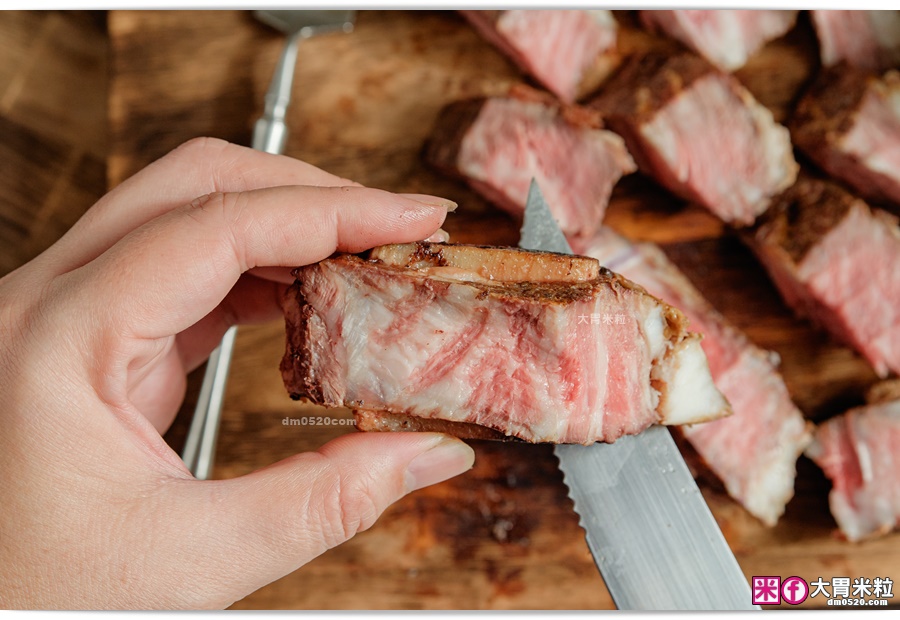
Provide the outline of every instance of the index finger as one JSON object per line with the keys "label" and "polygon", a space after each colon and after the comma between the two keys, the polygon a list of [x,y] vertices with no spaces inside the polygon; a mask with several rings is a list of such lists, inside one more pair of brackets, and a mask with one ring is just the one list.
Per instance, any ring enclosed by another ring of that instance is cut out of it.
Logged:
{"label": "index finger", "polygon": [[206,196],[160,217],[134,231],[89,265],[59,278],[74,285],[67,288],[79,291],[75,310],[96,318],[122,336],[137,338],[158,338],[178,333],[199,321],[219,304],[243,272],[258,266],[297,266],[322,260],[337,250],[355,253],[385,243],[416,241],[428,237],[439,228],[453,202],[434,197],[412,198],[374,189],[349,187],[331,188],[293,186]]}

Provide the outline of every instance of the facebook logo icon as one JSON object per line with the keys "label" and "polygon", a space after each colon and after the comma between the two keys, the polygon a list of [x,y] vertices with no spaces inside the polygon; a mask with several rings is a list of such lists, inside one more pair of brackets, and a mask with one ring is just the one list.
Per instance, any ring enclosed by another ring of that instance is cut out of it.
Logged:
{"label": "facebook logo icon", "polygon": [[782,580],[780,576],[752,576],[752,603],[758,605],[778,605],[783,602],[792,605],[798,605],[807,599],[809,595],[809,586],[805,580],[796,576],[789,577]]}

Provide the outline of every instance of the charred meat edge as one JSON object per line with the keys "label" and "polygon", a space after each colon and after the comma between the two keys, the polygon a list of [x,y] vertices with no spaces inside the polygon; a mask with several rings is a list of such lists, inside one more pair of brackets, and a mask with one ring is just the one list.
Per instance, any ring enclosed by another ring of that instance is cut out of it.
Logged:
{"label": "charred meat edge", "polygon": [[554,111],[562,120],[576,128],[595,130],[605,128],[599,111],[574,104],[564,104],[547,93],[534,89],[523,84],[513,84],[504,96],[471,98],[450,103],[442,109],[435,124],[434,129],[424,148],[424,159],[441,172],[458,179],[467,180],[458,170],[459,151],[470,127],[476,122],[485,103],[490,99],[514,99],[526,103],[536,103]]}

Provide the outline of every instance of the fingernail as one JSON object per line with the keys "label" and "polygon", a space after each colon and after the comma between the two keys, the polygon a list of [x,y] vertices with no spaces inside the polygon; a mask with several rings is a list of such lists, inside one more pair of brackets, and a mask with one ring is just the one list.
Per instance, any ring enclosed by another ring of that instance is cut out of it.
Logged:
{"label": "fingernail", "polygon": [[429,206],[445,208],[448,212],[452,212],[456,210],[458,206],[456,202],[446,199],[429,195],[417,194],[398,194],[401,196]]}
{"label": "fingernail", "polygon": [[438,229],[437,231],[424,241],[430,242],[439,243],[447,243],[450,239],[449,233],[442,229]]}
{"label": "fingernail", "polygon": [[474,463],[475,454],[471,447],[459,440],[451,437],[444,437],[430,449],[414,458],[408,465],[406,473],[406,485],[409,492],[441,482],[471,469]]}

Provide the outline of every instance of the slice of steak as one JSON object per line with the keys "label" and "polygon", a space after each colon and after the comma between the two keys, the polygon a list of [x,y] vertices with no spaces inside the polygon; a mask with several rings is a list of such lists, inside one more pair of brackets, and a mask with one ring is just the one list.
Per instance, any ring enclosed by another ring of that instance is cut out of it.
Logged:
{"label": "slice of steak", "polygon": [[833,484],[829,498],[831,511],[844,535],[852,542],[888,533],[900,524],[900,457],[897,450],[900,445],[900,399],[853,409],[818,426],[814,441],[807,451],[807,455],[821,467]]}
{"label": "slice of steak", "polygon": [[604,10],[512,10],[508,11],[460,11],[463,15],[485,39],[496,47],[522,69],[563,101],[570,103],[595,89],[620,61],[617,51],[617,24],[610,11]]}
{"label": "slice of steak", "polygon": [[855,67],[876,71],[888,69],[900,65],[900,11],[875,10],[871,11],[855,10],[812,10],[810,14],[819,41],[822,64],[828,67],[844,62]]}
{"label": "slice of steak", "polygon": [[285,385],[293,398],[306,398],[318,404],[356,408],[360,428],[375,430],[431,429],[449,431],[458,427],[460,435],[471,436],[473,427],[485,427],[487,435],[514,437],[529,442],[576,443],[611,442],[625,434],[636,434],[654,423],[679,424],[702,422],[730,414],[730,407],[713,384],[698,335],[687,332],[682,314],[589,258],[519,250],[425,243],[375,248],[368,260],[346,254],[295,270],[297,280],[286,295],[287,350],[281,366]]}
{"label": "slice of steak", "polygon": [[791,123],[792,136],[796,145],[814,161],[831,175],[845,182],[867,198],[888,203],[900,207],[900,72],[890,70],[880,79],[863,71],[842,64],[822,72],[799,103]]}
{"label": "slice of steak", "polygon": [[795,26],[798,11],[768,10],[645,10],[640,12],[641,22],[652,31],[665,33],[699,54],[724,71],[734,71],[743,66],[751,56],[768,42],[784,35]]}
{"label": "slice of steak", "polygon": [[900,268],[900,231],[897,218],[886,212],[872,208],[832,182],[804,178],[778,198],[770,209],[744,237],[766,268],[787,303],[800,314],[808,317],[841,341],[857,350],[869,361],[880,376],[886,376],[889,370],[900,373]]}
{"label": "slice of steak", "polygon": [[575,106],[564,106],[545,94],[526,88],[514,88],[508,97],[466,100],[450,104],[442,111],[425,151],[427,161],[443,171],[463,179],[494,204],[517,217],[522,217],[532,177],[537,179],[563,232],[570,236],[583,237],[591,235],[601,223],[613,188],[622,175],[633,172],[636,167],[619,136],[603,128],[598,112]]}
{"label": "slice of steak", "polygon": [[749,225],[767,208],[770,198],[793,184],[798,171],[787,130],[775,122],[770,111],[758,103],[736,79],[693,54],[652,54],[633,58],[590,105],[601,111],[610,128],[622,136],[641,171],[681,197],[701,204],[727,223]]}
{"label": "slice of steak", "polygon": [[633,244],[605,226],[582,250],[583,254],[599,259],[600,263],[644,287],[649,293],[679,308],[688,319],[690,328],[703,334],[702,347],[707,356],[713,380],[732,406],[733,415],[701,425],[681,427],[683,434],[708,468],[723,482],[727,491],[751,513],[770,527],[775,524],[793,495],[797,460],[811,439],[809,426],[791,398],[776,365],[777,356],[759,348],[710,305],[684,274],[670,261],[659,247],[650,243]]}

